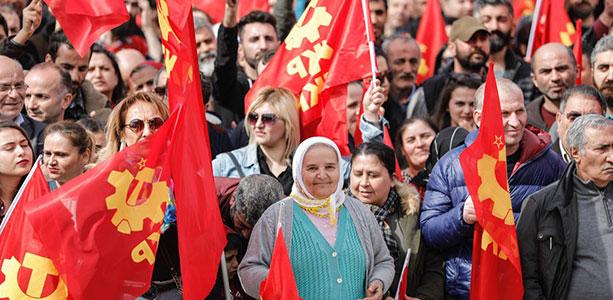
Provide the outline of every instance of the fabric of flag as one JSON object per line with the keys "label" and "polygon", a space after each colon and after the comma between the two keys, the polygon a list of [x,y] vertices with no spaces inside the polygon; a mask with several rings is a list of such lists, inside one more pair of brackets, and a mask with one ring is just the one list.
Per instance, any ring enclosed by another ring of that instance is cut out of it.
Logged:
{"label": "fabric of flag", "polygon": [[394,300],[404,300],[406,295],[407,295],[408,281],[408,272],[409,274],[408,266],[411,254],[411,249],[409,248],[406,255],[403,265],[400,279]]}
{"label": "fabric of flag", "polygon": [[474,228],[474,236],[470,299],[521,299],[523,295],[523,288],[522,277],[518,246],[506,172],[506,152],[504,132],[500,102],[492,63],[490,63],[486,83],[481,121],[478,135],[474,143],[467,147],[461,154],[459,158],[464,174],[465,182],[474,206],[477,219]]}
{"label": "fabric of flag", "polygon": [[104,33],[124,23],[130,19],[124,1],[120,0],[107,0],[103,1],[81,0],[44,0],[61,26],[73,46],[82,57],[86,55],[91,45]]}
{"label": "fabric of flag", "polygon": [[[384,139],[383,142],[392,149],[395,149],[393,144],[392,139],[389,133],[389,128],[388,130],[387,126],[383,126]],[[404,182],[404,181],[401,169],[397,159],[396,157],[395,166],[395,173],[396,177],[400,182]]]}
{"label": "fabric of flag", "polygon": [[372,35],[372,23],[364,23],[362,1],[358,0],[337,1],[333,0],[312,0],[303,14],[279,48],[274,56],[248,93],[245,99],[245,108],[248,109],[250,103],[261,89],[269,86],[286,88],[294,92],[299,100],[301,133],[302,140],[315,135],[328,137],[335,141],[342,153],[349,153],[347,145],[348,140],[345,102],[347,83],[367,77],[372,72],[366,35],[367,29]]}
{"label": "fabric of flag", "polygon": [[573,47],[573,52],[576,62],[577,68],[577,72],[576,85],[582,84],[582,75],[581,77],[582,71],[583,62],[582,60],[583,56],[582,47],[582,20],[577,18],[576,24],[577,32],[575,36],[575,39]]}
{"label": "fabric of flag", "polygon": [[181,0],[158,0],[158,18],[162,34],[162,43],[168,78],[167,88],[171,111],[178,114],[179,122],[175,123],[170,165],[174,187],[174,193],[176,204],[178,243],[184,299],[202,299],[207,296],[215,283],[222,252],[226,242],[226,235],[219,210],[211,163],[212,159],[202,97],[191,7],[187,5]]}
{"label": "fabric of flag", "polygon": [[523,17],[532,15],[535,7],[535,0],[513,0],[514,19],[515,19],[517,25],[517,23]]}
{"label": "fabric of flag", "polygon": [[541,46],[547,43],[553,43],[551,42],[561,43],[568,47],[569,47],[574,43],[576,32],[564,6],[554,0],[543,0],[539,11],[538,22],[534,31],[534,42],[532,48],[532,55]]}
{"label": "fabric of flag", "polygon": [[416,83],[420,83],[432,76],[434,73],[435,64],[437,55],[440,50],[448,40],[445,30],[445,24],[441,10],[439,0],[427,0],[426,6],[420,21],[416,36],[416,40],[420,46],[421,54],[421,61],[417,73]]}
{"label": "fabric of flag", "polygon": [[56,299],[66,298],[67,292],[64,283],[60,278],[52,261],[45,253],[33,227],[27,220],[24,211],[24,205],[50,192],[49,187],[38,162],[37,162],[24,182],[22,188],[5,218],[3,229],[0,235],[0,261],[1,267],[0,282],[0,299],[31,299],[26,296],[38,298],[50,297]]}
{"label": "fabric of flag", "polygon": [[[213,24],[219,23],[223,20],[225,12],[225,0],[192,0],[193,5],[197,8],[203,11],[208,15],[211,20]],[[238,13],[237,17],[240,18],[246,15],[250,12],[256,10],[264,11],[269,13],[270,7],[268,0],[242,0],[238,2]]]}
{"label": "fabric of flag", "polygon": [[260,284],[260,297],[264,300],[296,300],[300,299],[297,289],[295,278],[293,273],[290,258],[286,246],[281,226],[279,225],[268,274],[266,279]]}
{"label": "fabric of flag", "polygon": [[59,274],[64,281],[71,299],[115,299],[136,298],[149,290],[157,246],[166,208],[170,198],[170,169],[167,164],[172,137],[172,129],[177,120],[175,113],[162,127],[149,138],[123,150],[94,168],[68,182],[52,192],[25,204],[26,215],[42,245],[42,249],[55,265]]}

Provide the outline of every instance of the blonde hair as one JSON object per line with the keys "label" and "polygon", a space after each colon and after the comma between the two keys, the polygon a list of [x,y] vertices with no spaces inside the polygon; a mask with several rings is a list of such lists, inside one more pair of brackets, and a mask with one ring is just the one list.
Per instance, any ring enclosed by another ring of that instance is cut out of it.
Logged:
{"label": "blonde hair", "polygon": [[[283,88],[266,87],[259,92],[255,100],[251,103],[247,112],[247,115],[253,112],[264,104],[268,104],[279,118],[279,119],[284,121],[285,129],[283,138],[286,144],[286,148],[283,155],[284,159],[289,161],[290,156],[298,146],[300,142],[300,131],[297,99],[292,92],[287,89]],[[250,126],[248,122],[245,122],[245,128],[250,139],[250,144],[255,143],[252,126]]]}
{"label": "blonde hair", "polygon": [[163,119],[166,120],[169,115],[168,107],[163,103],[161,98],[157,94],[148,92],[140,92],[129,96],[120,101],[113,109],[109,116],[106,128],[106,134],[107,144],[100,152],[98,162],[101,162],[109,158],[120,150],[122,131],[124,128],[126,113],[131,106],[138,102],[143,102],[150,103],[155,106]]}

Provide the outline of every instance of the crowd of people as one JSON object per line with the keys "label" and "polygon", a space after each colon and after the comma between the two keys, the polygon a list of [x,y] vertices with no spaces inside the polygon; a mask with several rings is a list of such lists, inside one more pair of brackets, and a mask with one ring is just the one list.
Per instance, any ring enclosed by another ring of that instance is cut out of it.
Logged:
{"label": "crowd of people", "polygon": [[[458,156],[475,141],[481,125],[487,63],[493,61],[504,125],[508,186],[516,223],[525,299],[613,299],[613,7],[612,0],[562,0],[571,20],[583,20],[581,69],[571,48],[559,43],[544,44],[526,59],[532,16],[515,16],[511,0],[439,0],[449,41],[440,49],[433,77],[416,83],[423,52],[415,39],[427,0],[368,0],[376,40],[375,55],[379,74],[347,85],[346,115],[351,156],[342,156],[336,144],[325,137],[301,138],[298,100],[292,92],[276,85],[255,92],[256,98],[245,108],[245,97],[308,4],[300,0],[270,0],[271,11],[253,11],[238,19],[238,0],[225,0],[225,15],[219,24],[213,24],[206,12],[193,8],[196,48],[219,207],[227,235],[224,266],[208,299],[259,299],[261,282],[267,275],[280,222],[301,299],[390,299],[395,297],[406,257],[408,262],[408,288],[399,299],[467,299],[470,294],[474,224],[478,221]],[[72,45],[43,1],[1,0],[0,5],[0,218],[4,217],[38,156],[52,191],[115,154],[155,133],[169,116],[167,83],[154,0],[125,0],[131,20],[103,35],[82,58]],[[150,290],[139,299],[181,299],[181,275],[174,207],[168,207],[158,247]],[[356,127],[361,130],[361,145],[354,142]],[[394,147],[383,144],[386,128]],[[223,272],[228,273],[229,285],[223,285]]]}

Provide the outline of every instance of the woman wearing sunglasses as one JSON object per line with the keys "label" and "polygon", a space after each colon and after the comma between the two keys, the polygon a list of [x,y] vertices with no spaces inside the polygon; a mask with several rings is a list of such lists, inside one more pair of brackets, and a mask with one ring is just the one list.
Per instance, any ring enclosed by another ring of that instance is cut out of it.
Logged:
{"label": "woman wearing sunglasses", "polygon": [[85,171],[85,167],[90,161],[95,150],[95,144],[93,139],[82,126],[72,121],[61,121],[50,125],[45,129],[44,152],[43,160],[46,172],[47,178],[57,183],[57,185],[62,185],[81,174]]}
{"label": "woman wearing sunglasses", "polygon": [[168,117],[169,113],[168,108],[156,94],[143,92],[132,95],[119,102],[113,109],[109,117],[107,125],[106,134],[107,144],[102,150],[99,157],[99,162],[107,159],[124,148],[131,146],[144,139],[160,128]]}
{"label": "woman wearing sunglasses", "polygon": [[283,186],[286,195],[290,193],[293,182],[290,157],[298,145],[300,140],[297,100],[291,92],[286,89],[269,87],[262,90],[251,104],[249,108],[245,122],[245,126],[250,139],[249,145],[230,152],[218,155],[213,162],[213,170],[214,176],[231,177],[243,177],[254,174],[264,174],[276,177]]}

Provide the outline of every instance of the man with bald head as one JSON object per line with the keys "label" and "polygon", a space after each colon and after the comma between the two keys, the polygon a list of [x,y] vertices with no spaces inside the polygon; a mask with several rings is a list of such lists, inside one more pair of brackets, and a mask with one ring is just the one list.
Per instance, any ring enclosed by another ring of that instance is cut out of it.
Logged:
{"label": "man with bald head", "polygon": [[534,84],[542,95],[536,98],[527,106],[528,116],[528,124],[532,125],[546,131],[550,130],[556,119],[556,114],[559,112],[560,102],[567,89],[574,87],[577,75],[578,75],[577,65],[571,49],[559,43],[548,43],[538,48],[533,57],[531,65],[532,69],[532,79]]}
{"label": "man with bald head", "polygon": [[134,68],[146,61],[144,55],[137,50],[128,48],[117,51],[116,56],[117,62],[119,67],[122,79],[127,86],[130,75]]}
{"label": "man with bald head", "polygon": [[28,116],[21,114],[24,104],[24,97],[26,86],[24,79],[24,73],[20,64],[16,61],[5,56],[0,56],[0,64],[3,68],[0,68],[0,121],[9,121],[14,122],[25,130],[34,148],[35,155],[41,154],[43,148],[45,124],[34,120]]}
{"label": "man with bald head", "polygon": [[25,92],[25,105],[28,116],[37,121],[42,122],[48,125],[60,121],[64,120],[64,114],[66,110],[72,102],[71,83],[70,75],[59,67],[52,63],[48,62],[36,65],[29,71],[25,78],[26,89]]}
{"label": "man with bald head", "polygon": [[[466,187],[463,170],[459,161],[459,157],[466,147],[474,142],[479,132],[475,131],[467,136],[464,144],[450,151],[437,162],[431,173],[421,212],[420,221],[425,244],[429,247],[440,250],[447,259],[445,266],[445,274],[453,274],[457,276],[447,276],[446,294],[455,299],[469,298],[472,262],[473,224],[477,221],[473,204]],[[497,82],[505,139],[508,183],[515,219],[519,214],[523,200],[529,195],[559,179],[563,172],[565,165],[558,155],[551,150],[551,144],[538,132],[534,132],[526,128],[527,117],[522,90],[514,83],[508,79],[498,78]],[[488,126],[481,123],[485,84],[479,87],[475,95],[475,110],[473,116],[476,126]]]}

